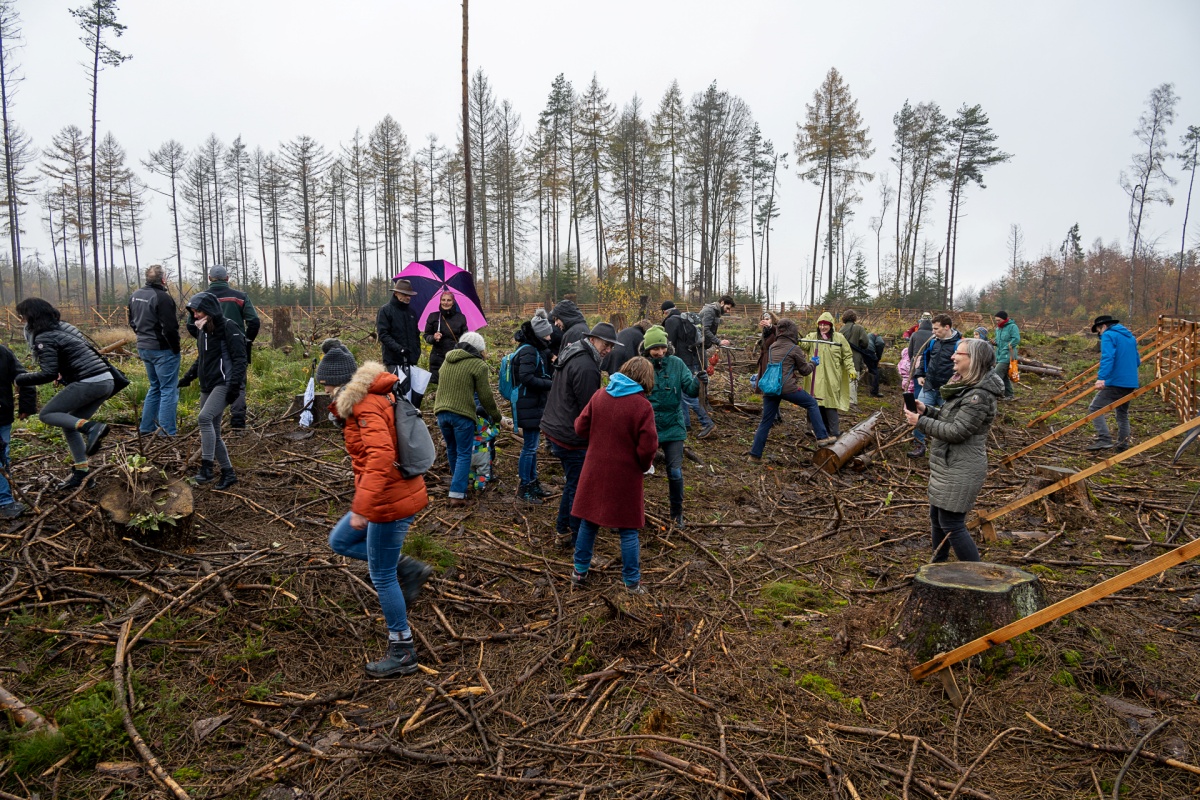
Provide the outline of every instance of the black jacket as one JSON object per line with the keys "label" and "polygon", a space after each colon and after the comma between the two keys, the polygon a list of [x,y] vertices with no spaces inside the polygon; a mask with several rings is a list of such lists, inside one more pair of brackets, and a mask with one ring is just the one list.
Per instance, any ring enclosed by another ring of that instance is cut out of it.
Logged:
{"label": "black jacket", "polygon": [[221,307],[218,301],[206,297],[201,300],[201,309],[211,318],[211,325],[204,329],[197,329],[195,336],[197,341],[197,358],[180,381],[181,386],[189,385],[198,376],[201,392],[209,392],[221,385],[229,387],[229,397],[236,397],[234,390],[238,390],[245,385],[247,362],[247,341],[245,335],[234,321],[225,318],[221,313]]}
{"label": "black jacket", "polygon": [[421,348],[417,317],[409,304],[400,303],[393,294],[392,299],[378,310],[376,328],[382,351],[382,358],[385,366],[414,365],[418,363],[421,353]]}
{"label": "black jacket", "polygon": [[108,365],[95,349],[74,326],[60,321],[55,328],[31,336],[26,329],[26,339],[39,366],[40,372],[19,374],[15,379],[18,386],[33,386],[53,382],[61,375],[62,383],[66,385],[109,372]]}
{"label": "black jacket", "polygon": [[541,429],[553,442],[568,449],[586,449],[589,440],[576,435],[574,423],[601,384],[600,357],[590,341],[585,340],[564,348],[559,355],[551,390],[541,422]]}
{"label": "black jacket", "polygon": [[176,354],[180,354],[180,337],[176,303],[161,283],[149,283],[132,293],[128,306],[127,313],[129,325],[136,335],[138,348],[150,350],[170,350]]}
{"label": "black jacket", "polygon": [[669,343],[674,349],[676,355],[695,373],[699,368],[699,358],[695,348],[695,333],[693,324],[682,318],[681,313],[678,308],[671,308],[664,321],[663,326],[667,333]]}
{"label": "black jacket", "polygon": [[913,377],[925,377],[924,388],[931,391],[936,391],[946,384],[954,374],[952,357],[962,337],[956,329],[948,339],[931,338],[921,352],[921,356],[913,372]]}
{"label": "black jacket", "polygon": [[523,430],[540,429],[541,423],[553,382],[551,374],[549,344],[536,336],[529,322],[525,322],[514,335],[514,340],[520,345],[530,345],[518,350],[513,360],[513,383],[523,389],[517,399],[516,416],[518,427]]}
{"label": "black jacket", "polygon": [[615,346],[603,360],[601,366],[602,370],[610,375],[618,373],[627,361],[639,354],[645,333],[641,328],[635,325],[621,330],[616,337],[620,346]]}
{"label": "black jacket", "polygon": [[590,330],[587,324],[586,319],[575,303],[570,300],[562,300],[554,308],[551,313],[551,320],[560,319],[563,325],[563,333],[560,347],[560,351],[569,345],[578,341],[588,334]]}
{"label": "black jacket", "polygon": [[[6,347],[0,344],[0,426],[11,425],[15,419],[13,386],[17,376],[25,373],[23,366],[19,363],[12,352]],[[37,390],[33,385],[19,386],[19,413],[32,415],[37,413]]]}
{"label": "black jacket", "polygon": [[[456,304],[448,311],[438,310],[429,316],[426,322],[424,333],[424,339],[431,347],[429,362],[431,370],[437,370],[444,362],[446,354],[456,346],[460,337],[467,331],[467,321]],[[438,332],[442,333],[442,338],[439,343],[434,340],[434,335]]]}
{"label": "black jacket", "polygon": [[917,330],[913,332],[910,338],[908,348],[911,362],[915,368],[917,359],[925,345],[932,336],[932,322],[928,320],[924,320],[919,322]]}

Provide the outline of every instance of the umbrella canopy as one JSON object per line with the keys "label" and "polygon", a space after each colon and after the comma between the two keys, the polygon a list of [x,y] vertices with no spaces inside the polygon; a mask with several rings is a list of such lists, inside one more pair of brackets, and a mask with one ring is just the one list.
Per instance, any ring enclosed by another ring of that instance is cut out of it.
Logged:
{"label": "umbrella canopy", "polygon": [[474,331],[487,325],[475,287],[473,276],[468,272],[445,260],[413,261],[394,277],[408,279],[417,295],[411,300],[411,307],[417,312],[419,325],[423,328],[429,316],[438,311],[441,295],[445,290],[454,293],[460,311],[464,314],[469,330]]}

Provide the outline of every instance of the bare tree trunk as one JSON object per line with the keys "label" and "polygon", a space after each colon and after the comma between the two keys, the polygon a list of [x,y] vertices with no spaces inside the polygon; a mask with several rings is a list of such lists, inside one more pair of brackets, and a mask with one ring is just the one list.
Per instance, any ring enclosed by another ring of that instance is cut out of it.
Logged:
{"label": "bare tree trunk", "polygon": [[463,0],[462,5],[463,16],[462,31],[462,96],[463,140],[465,192],[465,221],[466,225],[465,242],[468,270],[474,276],[476,268],[474,240],[473,185],[471,158],[470,120],[468,96],[469,75],[468,70],[468,62],[469,0]]}
{"label": "bare tree trunk", "polygon": [[815,305],[816,277],[819,267],[817,257],[820,238],[819,236],[822,211],[826,185],[826,177],[823,175],[817,218],[817,223],[814,235],[814,244],[810,290],[810,298],[809,305]]}
{"label": "bare tree trunk", "polygon": [[97,112],[98,78],[100,55],[101,27],[100,8],[98,3],[95,8],[97,13],[95,39],[93,44],[94,58],[92,78],[91,139],[90,162],[90,224],[92,236],[93,261],[95,288],[95,308],[99,309],[101,298],[99,256],[99,246],[97,220],[96,175],[97,141]]}

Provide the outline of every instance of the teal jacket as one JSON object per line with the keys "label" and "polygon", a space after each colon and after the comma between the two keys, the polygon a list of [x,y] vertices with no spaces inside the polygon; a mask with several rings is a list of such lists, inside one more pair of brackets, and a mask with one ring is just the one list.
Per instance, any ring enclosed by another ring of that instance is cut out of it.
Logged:
{"label": "teal jacket", "polygon": [[669,348],[667,356],[657,359],[650,359],[655,368],[655,381],[654,388],[649,397],[654,412],[656,429],[660,444],[665,442],[684,441],[687,435],[681,405],[683,396],[697,397],[699,393],[699,382],[682,360],[672,354]]}
{"label": "teal jacket", "polygon": [[997,363],[1006,363],[1017,355],[1017,349],[1020,343],[1020,333],[1016,323],[1011,319],[1002,327],[997,327],[995,341],[996,359]]}

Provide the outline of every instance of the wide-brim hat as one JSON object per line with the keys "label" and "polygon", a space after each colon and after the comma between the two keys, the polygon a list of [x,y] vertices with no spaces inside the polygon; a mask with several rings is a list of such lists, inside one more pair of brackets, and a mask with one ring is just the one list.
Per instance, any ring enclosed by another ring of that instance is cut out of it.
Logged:
{"label": "wide-brim hat", "polygon": [[1119,324],[1120,320],[1114,318],[1109,315],[1101,315],[1096,318],[1091,328],[1092,333],[1097,333],[1099,326],[1104,325]]}
{"label": "wide-brim hat", "polygon": [[398,293],[410,296],[416,296],[417,292],[413,289],[410,281],[406,279],[395,279],[392,290],[394,293]]}
{"label": "wide-brim hat", "polygon": [[588,334],[589,337],[598,338],[606,342],[616,345],[620,345],[615,327],[611,324],[606,322],[601,322],[594,326]]}

